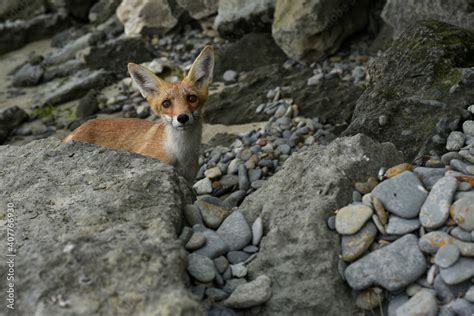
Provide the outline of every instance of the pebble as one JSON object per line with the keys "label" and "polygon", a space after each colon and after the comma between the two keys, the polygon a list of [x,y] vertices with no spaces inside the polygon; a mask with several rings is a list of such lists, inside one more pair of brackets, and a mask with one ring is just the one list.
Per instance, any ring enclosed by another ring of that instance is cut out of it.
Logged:
{"label": "pebble", "polygon": [[223,203],[224,203],[225,207],[232,209],[233,207],[237,207],[242,202],[246,195],[246,192],[241,190],[239,190],[232,193],[226,198],[225,199]]}
{"label": "pebble", "polygon": [[229,266],[226,271],[222,274],[222,276],[224,280],[228,280],[232,278],[232,270],[230,266]]}
{"label": "pebble", "polygon": [[212,187],[212,183],[208,178],[204,178],[198,181],[193,185],[193,189],[194,189],[197,195],[209,194],[211,193],[213,189]]}
{"label": "pebble", "polygon": [[242,162],[240,159],[236,158],[230,161],[227,171],[228,175],[237,174],[239,165],[243,163]]}
{"label": "pebble", "polygon": [[186,205],[183,210],[184,216],[186,221],[191,227],[197,224],[203,225],[203,222],[201,213],[199,209],[196,205]]}
{"label": "pebble", "polygon": [[192,236],[193,232],[191,228],[187,226],[184,226],[182,231],[179,237],[180,242],[181,240],[182,245],[184,245],[189,241]]}
{"label": "pebble", "polygon": [[399,294],[401,295],[397,295],[389,300],[388,308],[387,309],[387,316],[397,316],[396,312],[399,307],[406,303],[409,299],[409,297],[408,296],[404,294]]}
{"label": "pebble", "polygon": [[[396,291],[410,284],[419,278],[426,270],[426,262],[423,254],[418,247],[418,240],[415,235],[409,234],[398,239],[392,243],[368,254],[348,266],[345,272],[345,276],[348,283],[353,289],[359,290],[367,288],[373,285],[378,285],[390,291]],[[410,261],[405,259],[410,257]]]}
{"label": "pebble", "polygon": [[423,289],[416,294],[411,298],[404,304],[397,309],[396,314],[398,316],[417,316],[421,315],[426,316],[436,316],[438,311],[438,306],[436,301],[435,292],[427,289]]}
{"label": "pebble", "polygon": [[200,301],[204,299],[205,292],[206,288],[206,286],[202,284],[200,284],[191,288],[191,293]]}
{"label": "pebble", "polygon": [[456,238],[462,240],[460,241],[470,242],[474,241],[472,234],[468,232],[457,226],[450,231],[450,233],[451,235]]}
{"label": "pebble", "polygon": [[407,287],[406,292],[406,294],[410,297],[411,297],[417,294],[421,289],[422,291],[422,287],[418,284],[415,283]]}
{"label": "pebble", "polygon": [[239,211],[233,211],[224,221],[217,231],[217,233],[222,239],[228,245],[230,250],[239,250],[243,248],[250,243],[252,237],[252,233],[250,228],[242,213]]}
{"label": "pebble", "polygon": [[386,230],[387,234],[402,235],[412,232],[416,230],[420,227],[420,221],[417,219],[406,219],[393,215],[389,218],[388,226],[387,224]]}
{"label": "pebble", "polygon": [[441,161],[442,161],[444,165],[449,166],[451,161],[451,160],[456,159],[461,160],[462,158],[458,152],[448,152],[441,157]]}
{"label": "pebble", "polygon": [[472,303],[474,303],[474,285],[472,285],[468,290],[465,295],[464,298]]}
{"label": "pebble", "polygon": [[348,235],[354,234],[359,231],[362,227],[371,217],[373,213],[372,209],[368,206],[359,204],[360,205],[349,205],[340,209],[336,215],[336,229],[339,234]]}
{"label": "pebble", "polygon": [[431,190],[435,183],[445,175],[445,168],[434,168],[422,167],[418,167],[413,170],[416,175],[420,178],[423,184],[426,189]]}
{"label": "pebble", "polygon": [[464,122],[462,126],[464,134],[467,136],[474,136],[474,121],[472,120],[468,120]]}
{"label": "pebble", "polygon": [[232,264],[236,264],[238,263],[245,262],[250,256],[249,254],[243,251],[231,251],[227,253],[227,257],[228,261]]}
{"label": "pebble", "polygon": [[384,226],[382,224],[379,219],[376,215],[373,215],[372,218],[372,220],[376,226],[378,230],[382,235],[386,235],[387,233]]}
{"label": "pebble", "polygon": [[467,168],[471,166],[461,160],[456,159],[452,159],[450,162],[450,164],[451,168],[464,174],[468,174],[469,173]]}
{"label": "pebble", "polygon": [[378,180],[374,177],[369,177],[367,181],[365,182],[356,182],[354,185],[355,189],[361,193],[362,194],[364,194],[371,193],[371,192],[378,184]]}
{"label": "pebble", "polygon": [[245,164],[240,164],[238,168],[239,189],[240,190],[247,191],[250,187],[250,183],[248,175],[247,166],[246,168]]}
{"label": "pebble", "polygon": [[254,182],[260,179],[262,175],[262,170],[260,169],[250,169],[248,175],[249,173],[249,180],[250,182]]}
{"label": "pebble", "polygon": [[254,222],[251,229],[252,229],[252,245],[257,246],[258,246],[263,235],[263,225],[261,217],[257,217],[257,218]]}
{"label": "pebble", "polygon": [[426,228],[437,228],[443,225],[449,217],[449,209],[458,185],[457,179],[449,175],[438,180],[431,190],[420,211],[420,223]]}
{"label": "pebble", "polygon": [[452,310],[456,316],[473,316],[474,314],[474,304],[472,304],[468,301],[464,299],[458,298],[451,303],[450,306]]}
{"label": "pebble", "polygon": [[454,284],[458,284],[473,277],[474,277],[474,258],[461,257],[458,261],[448,268],[440,268],[440,274],[446,284],[452,285]]}
{"label": "pebble", "polygon": [[246,251],[244,252],[252,254],[258,252],[259,248],[253,245],[250,245],[245,247],[244,246],[243,251]]}
{"label": "pebble", "polygon": [[227,281],[223,289],[225,292],[230,294],[235,291],[235,289],[239,286],[247,283],[247,281],[243,278],[232,278]]}
{"label": "pebble", "polygon": [[454,244],[458,247],[460,251],[462,256],[474,257],[474,243],[464,242],[457,239],[451,236],[444,232],[440,231],[433,231],[424,235],[420,238],[419,245],[420,249],[424,252],[434,254],[438,251],[438,249],[446,244]]}
{"label": "pebble", "polygon": [[235,82],[237,79],[237,75],[238,75],[236,71],[232,70],[226,70],[223,75],[223,78],[225,82]]}
{"label": "pebble", "polygon": [[434,258],[434,260],[435,264],[442,268],[447,268],[451,266],[459,259],[460,255],[460,253],[459,249],[456,245],[452,244],[447,244],[443,246],[437,251],[437,252]]}
{"label": "pebble", "polygon": [[223,302],[225,306],[233,308],[248,308],[262,304],[269,300],[271,296],[271,282],[270,278],[264,275],[260,275],[254,280],[245,284],[239,285],[233,292],[228,299]]}
{"label": "pebble", "polygon": [[199,254],[213,259],[225,254],[229,251],[229,247],[221,238],[216,232],[210,229],[206,229],[200,225],[195,225],[192,230],[197,231],[204,235],[207,241],[205,245],[201,248],[193,252],[193,254]]}
{"label": "pebble", "polygon": [[187,250],[192,251],[201,248],[206,242],[206,238],[200,233],[194,233],[188,242],[186,243],[185,248]]}
{"label": "pebble", "polygon": [[377,185],[372,192],[372,196],[378,198],[389,212],[404,218],[412,218],[418,215],[419,212],[422,205],[426,199],[428,193],[421,183],[417,176],[413,172],[405,171]]}
{"label": "pebble", "polygon": [[355,301],[355,305],[363,310],[367,310],[369,311],[380,306],[382,306],[382,304],[384,297],[379,293],[381,293],[381,289],[375,288],[370,288],[359,293]]}
{"label": "pebble", "polygon": [[242,278],[246,276],[248,271],[247,268],[244,263],[240,263],[231,265],[230,266],[232,272],[232,276],[239,278]]}
{"label": "pebble", "polygon": [[213,261],[209,258],[205,256],[193,253],[188,256],[188,263],[187,270],[190,274],[192,276],[197,280],[201,282],[208,282],[212,281],[215,277],[215,269]]}
{"label": "pebble", "polygon": [[374,197],[372,199],[372,204],[374,208],[376,214],[380,221],[382,225],[386,225],[387,223],[388,214],[387,213],[383,205],[383,204],[378,198]]}
{"label": "pebble", "polygon": [[319,73],[314,75],[307,80],[307,85],[309,86],[318,85],[321,80],[323,79],[324,75],[321,73]]}
{"label": "pebble", "polygon": [[446,148],[449,151],[458,151],[463,147],[465,139],[465,135],[461,132],[457,131],[452,131],[448,137],[447,141]]}
{"label": "pebble", "polygon": [[216,179],[220,177],[221,177],[222,173],[219,167],[212,167],[214,168],[207,169],[204,173],[207,178],[211,180]]}
{"label": "pebble", "polygon": [[377,229],[372,222],[368,222],[360,231],[353,235],[343,235],[341,239],[342,259],[348,262],[353,261],[361,256],[371,245],[377,233]]}
{"label": "pebble", "polygon": [[391,178],[405,171],[411,171],[413,168],[412,164],[407,163],[404,163],[397,165],[390,168],[386,170],[385,175],[389,178]]}
{"label": "pebble", "polygon": [[474,197],[468,198],[462,198],[458,200],[452,205],[451,210],[451,216],[458,225],[463,229],[467,231],[474,231]]}
{"label": "pebble", "polygon": [[207,227],[214,229],[218,228],[223,221],[228,215],[230,211],[224,204],[221,200],[217,198],[212,196],[207,195],[200,198],[202,199],[197,200],[195,204],[199,209],[201,213],[203,220]]}
{"label": "pebble", "polygon": [[218,273],[222,274],[226,271],[229,266],[229,262],[228,261],[224,256],[222,256],[215,258],[214,261],[215,266],[218,272]]}
{"label": "pebble", "polygon": [[336,230],[336,216],[334,215],[332,216],[330,216],[327,220],[327,224],[329,229],[334,230]]}
{"label": "pebble", "polygon": [[216,301],[221,301],[227,298],[228,297],[228,293],[220,289],[212,287],[213,288],[210,288],[206,289],[205,294],[213,300]]}

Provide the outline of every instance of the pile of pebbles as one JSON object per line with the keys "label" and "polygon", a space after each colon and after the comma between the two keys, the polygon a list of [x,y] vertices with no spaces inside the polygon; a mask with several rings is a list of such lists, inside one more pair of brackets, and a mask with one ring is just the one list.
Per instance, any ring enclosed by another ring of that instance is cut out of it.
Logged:
{"label": "pile of pebbles", "polygon": [[189,252],[187,269],[193,280],[192,292],[199,299],[203,301],[203,305],[208,309],[237,308],[252,308],[265,302],[271,297],[270,280],[267,276],[262,275],[251,281],[247,280],[247,264],[257,257],[258,248],[263,232],[263,228],[261,218],[257,218],[255,222],[250,226],[239,209],[227,207],[221,199],[209,195],[203,196],[192,205],[187,205],[184,210],[184,215],[187,225],[183,229],[179,238],[185,248]]}
{"label": "pile of pebbles", "polygon": [[338,210],[335,216],[328,218],[328,226],[341,235],[341,257],[338,268],[342,277],[353,290],[356,305],[363,310],[379,309],[385,315],[474,315],[474,120],[463,122],[462,131],[451,132],[446,145],[447,153],[440,157],[433,156],[422,166],[416,166],[406,163],[379,172],[378,178],[373,177],[362,183],[356,183],[352,203]]}
{"label": "pile of pebbles", "polygon": [[317,118],[310,119],[298,116],[298,106],[290,99],[280,99],[280,88],[276,88],[268,93],[270,101],[257,107],[257,111],[264,111],[272,116],[263,128],[253,130],[239,136],[229,147],[219,146],[206,150],[199,160],[200,167],[194,189],[198,196],[207,194],[224,199],[224,203],[230,207],[236,207],[246,195],[261,187],[266,180],[281,169],[283,164],[291,154],[299,150],[305,146],[309,146],[315,143],[326,144],[336,138],[333,132],[335,127],[329,124],[324,124]]}
{"label": "pile of pebbles", "polygon": [[344,81],[352,81],[354,84],[367,82],[368,78],[367,65],[369,58],[367,55],[352,55],[347,57],[337,56],[333,56],[332,58],[328,59],[321,63],[310,65],[313,69],[313,75],[308,79],[307,84],[308,86],[317,85],[324,80],[330,80],[336,78],[338,78]]}

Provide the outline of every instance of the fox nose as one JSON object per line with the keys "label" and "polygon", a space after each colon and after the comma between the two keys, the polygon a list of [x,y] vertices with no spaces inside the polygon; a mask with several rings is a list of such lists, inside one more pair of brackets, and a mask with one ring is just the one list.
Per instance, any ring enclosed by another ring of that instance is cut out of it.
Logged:
{"label": "fox nose", "polygon": [[182,124],[184,124],[189,121],[189,116],[186,114],[179,114],[177,118],[177,121]]}

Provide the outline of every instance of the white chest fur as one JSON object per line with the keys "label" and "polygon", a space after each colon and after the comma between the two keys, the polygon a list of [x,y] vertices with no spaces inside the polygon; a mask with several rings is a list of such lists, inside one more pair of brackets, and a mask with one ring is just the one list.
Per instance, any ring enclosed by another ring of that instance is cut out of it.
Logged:
{"label": "white chest fur", "polygon": [[186,178],[189,182],[193,181],[198,170],[198,162],[202,130],[202,124],[196,121],[191,127],[185,130],[178,130],[169,125],[166,126],[166,133],[165,148],[171,160],[172,165],[176,167],[178,172]]}

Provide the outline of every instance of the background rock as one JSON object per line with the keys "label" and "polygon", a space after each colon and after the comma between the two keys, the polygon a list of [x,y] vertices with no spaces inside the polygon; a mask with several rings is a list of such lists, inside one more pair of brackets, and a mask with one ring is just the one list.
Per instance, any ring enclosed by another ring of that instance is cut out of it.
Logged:
{"label": "background rock", "polygon": [[377,144],[363,134],[352,137],[337,139],[326,147],[314,146],[289,158],[281,171],[273,176],[261,189],[247,197],[241,206],[249,224],[253,222],[260,215],[264,224],[264,236],[260,244],[260,251],[256,259],[249,264],[249,276],[254,278],[262,274],[268,275],[272,281],[272,297],[262,308],[262,314],[281,315],[299,314],[303,313],[327,315],[352,315],[352,305],[350,296],[336,270],[337,262],[340,249],[338,238],[327,228],[325,222],[332,212],[351,201],[353,182],[359,181],[377,173],[379,167],[395,164],[401,160],[400,155],[392,144]]}
{"label": "background rock", "polygon": [[370,1],[366,0],[356,0],[348,2],[341,0],[332,1],[328,0],[292,1],[288,0],[277,0],[275,8],[275,14],[272,26],[272,33],[276,42],[290,58],[301,60],[309,58],[320,58],[336,52],[344,40],[349,36],[365,27],[368,20],[368,6]]}
{"label": "background rock", "polygon": [[[115,151],[78,143],[61,144],[58,139],[50,138],[45,140],[35,141],[21,147],[5,146],[0,149],[0,159],[2,219],[6,216],[5,212],[7,203],[15,203],[16,261],[16,313],[26,315],[82,315],[105,314],[179,315],[186,312],[199,315],[199,305],[185,288],[189,284],[186,272],[186,253],[176,239],[182,222],[180,211],[185,204],[190,202],[191,196],[184,179],[176,175],[171,167],[153,159],[122,151]],[[7,265],[1,265],[0,274],[6,275]],[[58,302],[59,296],[66,304],[67,309]],[[2,234],[6,235],[6,225],[1,225]],[[6,243],[2,243],[1,250],[6,253]]]}
{"label": "background rock", "polygon": [[23,110],[17,106],[14,106],[0,111],[0,144],[5,140],[10,132],[15,128],[19,126],[28,119],[28,114]]}
{"label": "background rock", "polygon": [[176,0],[177,4],[188,12],[192,18],[197,19],[201,19],[217,13],[218,9],[219,0]]}
{"label": "background rock", "polygon": [[[405,155],[406,159],[413,159],[418,153],[423,154],[437,145],[432,142],[433,135],[438,134],[442,137],[447,137],[452,130],[456,129],[462,116],[467,113],[462,108],[474,102],[474,97],[463,91],[451,94],[450,89],[461,81],[464,73],[463,68],[472,65],[474,53],[474,32],[439,22],[426,21],[418,23],[416,27],[406,33],[387,50],[382,57],[375,59],[369,66],[370,82],[368,87],[359,99],[350,125],[344,134],[349,135],[359,133],[363,133],[381,141],[392,141]],[[387,119],[386,125],[381,126],[378,121],[384,115]]]}

